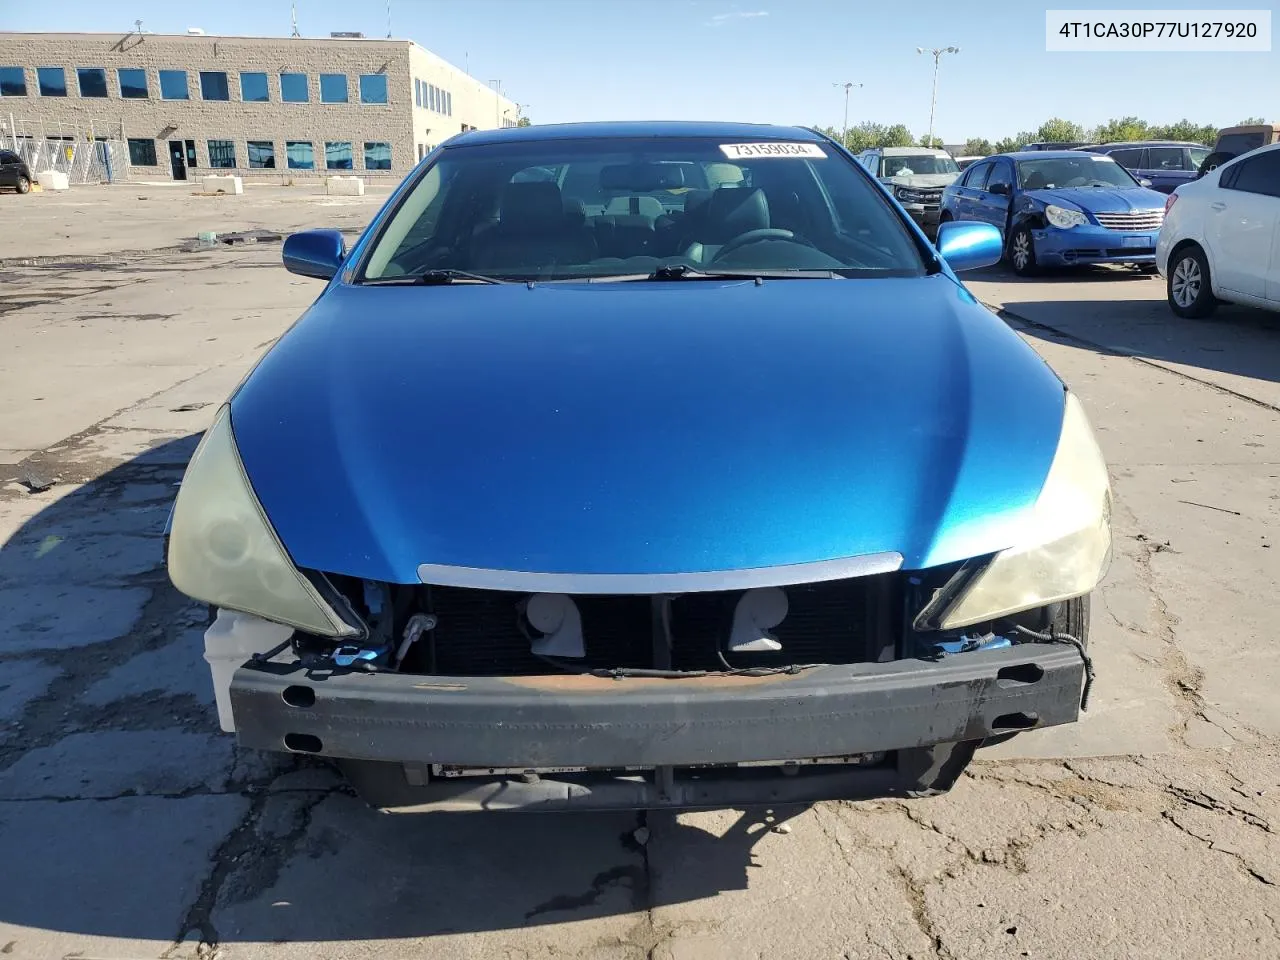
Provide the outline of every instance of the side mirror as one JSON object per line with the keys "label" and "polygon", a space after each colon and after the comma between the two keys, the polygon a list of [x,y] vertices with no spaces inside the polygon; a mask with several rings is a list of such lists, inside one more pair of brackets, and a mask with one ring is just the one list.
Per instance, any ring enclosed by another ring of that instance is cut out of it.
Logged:
{"label": "side mirror", "polygon": [[993,265],[1000,261],[1003,251],[1003,241],[1000,231],[990,223],[970,221],[961,222],[949,221],[939,225],[935,246],[941,256],[951,269],[958,272],[976,269]]}
{"label": "side mirror", "polygon": [[994,195],[1006,196],[1010,195],[1010,186],[1005,183],[996,183],[988,187],[988,192]]}
{"label": "side mirror", "polygon": [[282,252],[283,265],[289,272],[303,276],[328,280],[337,274],[346,255],[344,238],[338,230],[311,230],[292,234],[285,239]]}
{"label": "side mirror", "polygon": [[1143,177],[1138,180],[1139,185],[1145,188],[1152,188],[1152,181]]}

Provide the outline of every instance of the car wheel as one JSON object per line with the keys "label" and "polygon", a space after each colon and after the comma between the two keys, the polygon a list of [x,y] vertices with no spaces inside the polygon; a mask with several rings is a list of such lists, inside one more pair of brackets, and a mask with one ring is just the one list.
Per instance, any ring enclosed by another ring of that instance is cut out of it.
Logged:
{"label": "car wheel", "polygon": [[1013,232],[1008,245],[1007,257],[1010,265],[1016,274],[1020,276],[1030,276],[1035,274],[1038,270],[1035,254],[1033,237],[1029,228],[1025,225],[1019,227]]}
{"label": "car wheel", "polygon": [[21,194],[25,194],[29,192],[31,188],[30,180],[25,176],[20,175],[17,180],[15,187],[17,193]]}
{"label": "car wheel", "polygon": [[1167,272],[1167,296],[1170,307],[1176,315],[1186,318],[1204,318],[1213,313],[1218,304],[1212,292],[1209,265],[1202,249],[1192,244],[1183,248],[1172,257]]}

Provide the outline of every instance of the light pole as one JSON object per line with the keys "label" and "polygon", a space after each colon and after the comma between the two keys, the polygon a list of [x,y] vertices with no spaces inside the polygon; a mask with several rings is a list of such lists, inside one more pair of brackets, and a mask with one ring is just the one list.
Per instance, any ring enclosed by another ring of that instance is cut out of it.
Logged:
{"label": "light pole", "polygon": [[861,88],[864,84],[849,82],[838,82],[831,84],[836,88],[843,87],[845,96],[844,109],[844,116],[842,132],[842,145],[847,148],[848,112],[849,96],[852,88]]}
{"label": "light pole", "polygon": [[950,53],[954,54],[960,52],[960,48],[956,46],[946,46],[948,47],[928,49],[917,46],[917,54],[931,54],[935,61],[928,139],[929,146],[933,146],[933,134],[937,92],[938,74],[941,57],[945,54]]}

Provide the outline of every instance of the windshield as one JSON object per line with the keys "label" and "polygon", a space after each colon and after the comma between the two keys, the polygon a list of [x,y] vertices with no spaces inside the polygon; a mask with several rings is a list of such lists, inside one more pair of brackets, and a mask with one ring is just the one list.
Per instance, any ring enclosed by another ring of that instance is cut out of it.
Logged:
{"label": "windshield", "polygon": [[1028,190],[1080,187],[1109,187],[1132,188],[1138,186],[1137,181],[1121,166],[1109,157],[1099,155],[1054,158],[1039,160],[1025,160],[1017,163],[1021,187]]}
{"label": "windshield", "polygon": [[926,154],[887,157],[882,158],[882,177],[959,173],[960,169],[950,156],[937,156]]}
{"label": "windshield", "polygon": [[682,264],[699,271],[745,273],[815,271],[851,276],[918,276],[926,269],[916,245],[880,191],[847,159],[819,143],[736,144],[710,138],[530,141],[446,148],[410,189],[371,247],[364,267],[363,280],[392,280],[433,271],[464,271],[504,279],[552,280],[650,274],[660,265]]}

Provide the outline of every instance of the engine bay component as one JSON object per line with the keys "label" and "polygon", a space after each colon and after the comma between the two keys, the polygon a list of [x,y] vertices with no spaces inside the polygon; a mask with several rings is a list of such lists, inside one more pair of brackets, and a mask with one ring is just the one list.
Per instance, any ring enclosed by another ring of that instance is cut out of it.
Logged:
{"label": "engine bay component", "polygon": [[531,627],[543,635],[532,640],[531,649],[536,656],[574,659],[583,659],[586,654],[581,615],[573,599],[563,594],[543,594],[532,595],[525,604],[524,615]]}
{"label": "engine bay component", "polygon": [[769,630],[781,624],[789,611],[789,602],[785,591],[777,586],[747,590],[738,602],[734,614],[731,634],[728,643],[728,653],[749,653],[782,650],[782,645]]}

